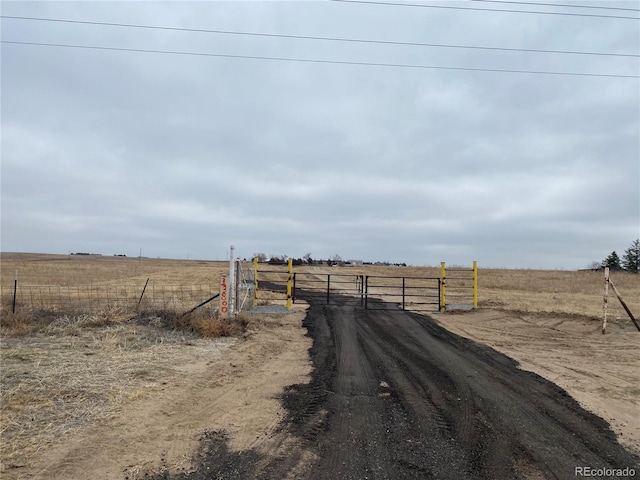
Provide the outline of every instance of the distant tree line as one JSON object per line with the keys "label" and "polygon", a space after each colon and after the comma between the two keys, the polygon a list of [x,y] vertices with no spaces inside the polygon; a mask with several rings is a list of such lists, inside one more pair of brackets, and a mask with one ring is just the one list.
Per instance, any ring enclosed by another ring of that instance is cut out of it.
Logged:
{"label": "distant tree line", "polygon": [[[311,253],[307,253],[301,258],[292,258],[292,264],[295,266],[310,265],[317,265],[340,266],[355,264],[388,266],[392,265],[397,266],[407,266],[406,263],[378,262],[368,262],[344,260],[337,254],[330,256],[327,260],[317,259],[313,259]],[[285,255],[279,255],[273,254],[269,256],[263,253],[254,253],[253,258],[258,258],[259,263],[267,263],[273,265],[284,265],[288,263],[289,256]]]}
{"label": "distant tree line", "polygon": [[[273,265],[284,265],[288,263],[289,256],[285,255],[273,254],[269,256],[263,253],[254,253],[253,258],[257,258],[260,263],[267,263]],[[311,253],[307,253],[301,258],[293,258],[291,263],[295,266],[320,264],[323,262],[319,262],[312,259]]]}
{"label": "distant tree line", "polygon": [[638,273],[640,269],[640,239],[636,239],[627,250],[626,248],[624,255],[620,258],[616,251],[612,251],[602,262],[594,262],[590,265],[590,269],[597,270],[603,269],[607,267],[612,271],[626,271],[632,273]]}

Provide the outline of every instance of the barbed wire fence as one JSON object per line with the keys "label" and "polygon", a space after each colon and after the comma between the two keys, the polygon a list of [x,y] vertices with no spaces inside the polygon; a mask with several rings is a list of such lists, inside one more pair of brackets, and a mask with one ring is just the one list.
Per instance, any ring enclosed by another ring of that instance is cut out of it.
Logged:
{"label": "barbed wire fence", "polygon": [[[78,285],[60,284],[68,280],[61,281],[58,277],[39,274],[35,277],[21,275],[20,283],[16,274],[15,281],[9,282],[7,278],[0,287],[0,308],[2,313],[24,313],[49,312],[59,314],[94,314],[112,311],[139,313],[174,312],[180,314],[196,307],[200,311],[215,314],[219,307],[219,302],[202,300],[210,300],[220,292],[220,282],[212,278],[210,283],[200,282],[192,284],[181,284],[151,277],[135,283],[131,279],[120,282],[92,282]],[[236,264],[235,299],[235,313],[250,310],[253,306],[256,278],[252,262],[237,260]]]}
{"label": "barbed wire fence", "polygon": [[[106,311],[118,310],[136,312],[183,311],[214,295],[217,288],[210,284],[180,285],[148,281],[143,285],[128,284],[110,285],[87,285],[75,286],[19,284],[10,286],[2,284],[1,289],[2,312],[29,313],[40,311],[49,311],[61,313],[80,313],[93,314]],[[214,303],[207,308],[216,308]]]}

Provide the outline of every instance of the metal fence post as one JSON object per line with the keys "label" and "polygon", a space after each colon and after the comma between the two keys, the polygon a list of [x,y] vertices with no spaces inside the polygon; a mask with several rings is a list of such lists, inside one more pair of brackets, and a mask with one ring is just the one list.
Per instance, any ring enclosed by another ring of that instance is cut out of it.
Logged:
{"label": "metal fence post", "polygon": [[258,281],[258,257],[256,256],[253,261],[254,267],[254,288],[253,303],[253,307],[257,307],[258,293],[258,286],[259,288]]}
{"label": "metal fence post", "polygon": [[296,274],[294,271],[293,276],[292,301],[295,305],[296,295]]}
{"label": "metal fence post", "polygon": [[446,310],[446,267],[445,262],[441,262],[440,279],[440,311],[443,312]]}
{"label": "metal fence post", "polygon": [[236,281],[235,272],[235,246],[231,244],[229,254],[229,275],[228,306],[229,310],[228,312],[229,318],[234,318],[235,316]]}
{"label": "metal fence post", "polygon": [[17,286],[18,278],[18,270],[17,268],[15,272],[14,283],[13,301],[12,306],[12,313],[15,313],[16,303]]}
{"label": "metal fence post", "polygon": [[365,309],[368,309],[368,280],[369,276],[368,275],[364,277],[365,281],[364,286],[364,293]]}
{"label": "metal fence post", "polygon": [[329,273],[327,276],[327,304],[330,304],[330,279],[331,275]]}

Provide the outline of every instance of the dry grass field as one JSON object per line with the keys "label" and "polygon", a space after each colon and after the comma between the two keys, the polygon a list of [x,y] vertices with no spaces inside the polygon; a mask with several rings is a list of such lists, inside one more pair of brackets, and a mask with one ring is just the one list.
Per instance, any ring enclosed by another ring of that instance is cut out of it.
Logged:
{"label": "dry grass field", "polygon": [[[1,469],[19,473],[37,454],[66,436],[90,424],[111,418],[132,401],[144,398],[166,378],[176,375],[176,365],[214,355],[241,338],[248,324],[247,316],[232,322],[219,320],[214,314],[215,300],[208,307],[186,316],[180,316],[218,290],[221,276],[228,272],[228,262],[201,262],[76,255],[2,254],[1,258],[2,318],[0,325],[2,361],[0,399]],[[152,305],[148,302],[136,303],[148,278],[148,296],[162,291],[164,302]],[[18,300],[15,315],[11,310],[16,269],[18,273]],[[134,296],[119,304],[113,302],[121,291],[134,292]],[[86,292],[92,292],[92,304],[87,303]],[[208,338],[226,337],[218,341]],[[107,293],[111,303],[105,303]]]}
{"label": "dry grass field", "polygon": [[[81,452],[87,435],[100,439],[112,423],[136,412],[148,421],[146,441],[150,452],[155,442],[176,443],[154,433],[154,422],[170,422],[183,435],[208,426],[174,412],[171,418],[144,413],[170,410],[172,395],[184,400],[187,376],[193,374],[211,390],[208,395],[223,395],[233,385],[238,399],[265,397],[263,411],[272,413],[270,419],[255,420],[253,427],[263,434],[275,425],[276,406],[265,407],[276,386],[300,381],[309,369],[306,350],[310,346],[301,326],[305,305],[296,305],[297,315],[278,318],[244,314],[237,323],[220,323],[214,315],[214,302],[185,319],[179,315],[217,291],[221,276],[228,272],[228,262],[218,262],[91,256],[19,254],[2,253],[1,257],[2,315],[0,326],[1,367],[0,386],[0,470],[3,478],[68,478],[74,466],[54,457],[69,458],[69,444]],[[470,313],[436,314],[432,317],[448,329],[503,351],[527,368],[561,385],[586,407],[608,420],[625,445],[640,452],[640,423],[636,417],[640,404],[639,335],[614,297],[609,298],[611,323],[607,335],[601,335],[603,273],[591,272],[482,269],[479,265],[479,309]],[[342,267],[294,267],[294,271],[320,274],[415,276],[438,277],[439,267],[346,266]],[[632,311],[640,317],[640,276],[615,272],[611,277]],[[194,440],[183,441],[170,459],[162,460],[174,469],[185,463]],[[38,291],[52,292],[49,296],[19,295],[16,314],[11,313],[14,275],[17,268],[19,292]],[[248,438],[256,432],[242,432],[229,412],[228,424],[209,416],[202,417]],[[132,479],[147,467],[159,467],[136,458],[131,460],[126,473]],[[278,293],[261,292],[261,302],[285,303]],[[89,287],[95,293],[90,309],[80,300]],[[104,466],[104,478],[119,478],[113,465]],[[148,278],[148,303],[136,304]],[[268,362],[273,363],[269,387],[263,382]],[[238,405],[251,418],[252,399]],[[247,369],[241,377],[234,376],[244,364]],[[107,295],[107,303],[98,303],[98,297]],[[110,451],[105,439],[101,448]],[[43,465],[58,465],[55,471]],[[183,409],[206,407],[194,405]]]}

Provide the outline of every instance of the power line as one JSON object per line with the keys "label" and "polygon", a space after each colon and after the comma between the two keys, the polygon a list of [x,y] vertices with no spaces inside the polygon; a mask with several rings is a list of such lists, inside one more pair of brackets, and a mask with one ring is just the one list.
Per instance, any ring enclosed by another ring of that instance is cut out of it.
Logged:
{"label": "power line", "polygon": [[558,4],[556,3],[552,4],[548,3],[530,2],[517,1],[503,0],[470,0],[472,1],[489,3],[506,4],[533,5],[537,6],[556,7],[576,8],[589,9],[615,10],[620,11],[625,11],[640,12],[640,9],[629,8],[619,7],[611,7],[588,5],[562,4]]}
{"label": "power line", "polygon": [[491,8],[479,8],[458,6],[442,5],[433,5],[409,3],[399,3],[388,1],[354,0],[330,0],[328,1],[336,2],[358,4],[365,4],[389,6],[415,7],[460,10],[500,12],[530,14],[553,15],[602,18],[640,20],[640,17],[605,15],[581,13],[559,12],[532,11],[526,10],[514,10]]}
{"label": "power line", "polygon": [[524,74],[590,77],[626,78],[640,79],[640,75],[605,74],[591,73],[565,72],[501,69],[442,66],[406,64],[327,60],[264,56],[207,53],[160,50],[82,45],[30,42],[1,40],[0,43],[20,45],[102,50],[107,51],[114,51],[161,54],[208,57],[248,59],[258,60],[281,61],[305,63],[365,66],[444,70]]}
{"label": "power line", "polygon": [[333,37],[277,34],[205,29],[135,24],[105,22],[48,18],[0,15],[0,18],[35,21],[39,21],[119,27],[191,32],[263,37],[327,41],[404,46],[414,46],[440,48],[469,49],[499,51],[556,54],[625,57],[639,58],[640,54],[634,54],[556,50],[533,49],[479,46],[412,42],[390,41]]}

